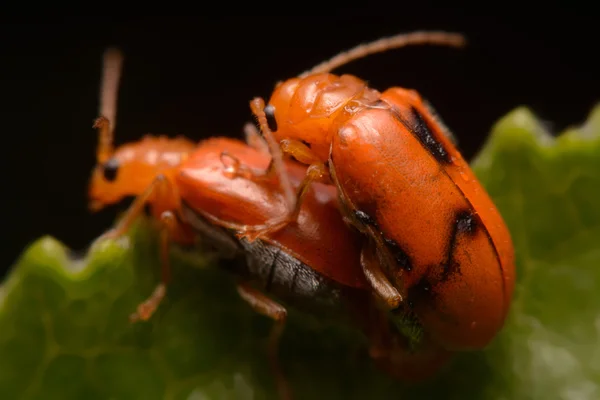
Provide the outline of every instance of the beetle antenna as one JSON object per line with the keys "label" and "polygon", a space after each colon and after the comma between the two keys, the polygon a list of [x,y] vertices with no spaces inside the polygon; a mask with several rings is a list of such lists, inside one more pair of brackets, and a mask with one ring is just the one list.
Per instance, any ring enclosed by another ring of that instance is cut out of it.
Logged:
{"label": "beetle antenna", "polygon": [[328,60],[299,75],[299,78],[304,78],[310,75],[320,73],[326,73],[332,70],[355,60],[374,54],[411,45],[422,45],[426,44],[435,45],[442,45],[454,47],[463,47],[466,43],[466,38],[462,34],[436,31],[416,31],[418,32],[404,33],[379,39],[372,42],[359,45],[349,50],[342,52]]}
{"label": "beetle antenna", "polygon": [[116,114],[117,98],[123,62],[123,55],[120,50],[113,48],[108,48],[105,52],[103,58],[103,65],[102,78],[100,87],[99,110],[100,117],[94,122],[94,128],[99,129],[99,140],[97,152],[97,157],[99,163],[107,160],[113,153],[113,147],[114,131],[116,124]]}

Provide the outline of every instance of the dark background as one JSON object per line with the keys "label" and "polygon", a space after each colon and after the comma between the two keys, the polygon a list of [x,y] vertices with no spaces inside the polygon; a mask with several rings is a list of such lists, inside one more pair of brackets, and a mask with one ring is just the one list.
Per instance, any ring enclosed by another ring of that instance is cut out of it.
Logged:
{"label": "dark background", "polygon": [[372,16],[363,10],[346,10],[347,15],[312,17],[141,17],[133,19],[100,17],[64,17],[59,19],[3,23],[0,29],[2,39],[0,69],[2,101],[2,234],[0,275],[14,262],[27,244],[44,234],[53,235],[75,249],[83,249],[112,223],[116,210],[110,209],[95,215],[88,213],[86,198],[87,179],[94,164],[96,134],[91,126],[97,112],[102,53],[108,45],[117,45],[126,53],[119,99],[116,136],[117,144],[138,139],[145,133],[183,134],[196,140],[212,135],[242,136],[242,125],[251,119],[248,101],[258,95],[268,98],[275,82],[295,75],[353,45],[401,32],[425,29],[460,31],[468,36],[469,45],[464,51],[434,47],[411,47],[357,61],[336,71],[358,75],[380,90],[393,86],[413,87],[427,97],[458,138],[464,154],[469,160],[483,143],[493,122],[518,105],[528,105],[555,131],[583,121],[594,104],[600,100],[597,17],[589,10],[552,8],[548,3],[535,14],[525,15],[522,5],[502,15],[491,8],[488,14],[466,15],[467,8],[390,11],[384,16]]}

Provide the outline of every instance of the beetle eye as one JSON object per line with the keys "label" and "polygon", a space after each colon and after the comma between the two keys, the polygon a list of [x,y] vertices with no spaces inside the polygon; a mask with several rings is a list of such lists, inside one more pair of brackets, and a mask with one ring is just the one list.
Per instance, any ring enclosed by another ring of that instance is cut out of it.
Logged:
{"label": "beetle eye", "polygon": [[107,161],[102,165],[104,179],[105,179],[110,182],[114,181],[116,179],[119,167],[119,163],[117,159],[116,158],[112,158]]}
{"label": "beetle eye", "polygon": [[266,106],[264,110],[267,121],[268,126],[269,128],[272,132],[276,132],[278,127],[277,122],[275,118],[275,107],[270,104]]}

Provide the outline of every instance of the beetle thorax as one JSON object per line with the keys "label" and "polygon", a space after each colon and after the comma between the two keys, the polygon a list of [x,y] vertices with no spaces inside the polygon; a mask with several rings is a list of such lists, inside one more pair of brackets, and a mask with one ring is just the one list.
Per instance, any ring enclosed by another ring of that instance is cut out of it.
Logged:
{"label": "beetle thorax", "polygon": [[365,82],[351,75],[343,75],[339,76],[328,73],[322,73],[309,76],[303,79],[294,78],[285,82],[276,88],[269,104],[275,108],[275,115],[278,125],[278,130],[273,134],[280,140],[285,138],[302,141],[310,145],[312,151],[322,159],[327,160],[332,134],[340,123],[340,118],[344,120],[351,114],[356,112],[364,106],[377,100],[379,96],[378,92],[368,88]]}

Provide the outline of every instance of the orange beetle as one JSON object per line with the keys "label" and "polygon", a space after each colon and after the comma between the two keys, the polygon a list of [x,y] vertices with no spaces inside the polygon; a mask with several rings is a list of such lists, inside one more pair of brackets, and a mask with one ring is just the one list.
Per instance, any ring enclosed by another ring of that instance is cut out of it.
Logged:
{"label": "orange beetle", "polygon": [[[291,396],[277,363],[277,347],[287,314],[286,308],[266,295],[267,292],[295,307],[335,317],[348,317],[361,324],[361,328],[372,342],[373,357],[378,365],[392,375],[404,379],[414,380],[427,378],[448,360],[450,353],[425,340],[416,353],[401,333],[389,331],[389,325],[380,321],[381,315],[377,308],[372,307],[370,293],[360,265],[360,246],[363,239],[359,233],[347,227],[340,216],[336,187],[318,183],[306,193],[298,221],[252,242],[235,237],[246,225],[258,223],[285,212],[286,204],[276,182],[263,179],[251,179],[257,172],[266,168],[271,158],[268,149],[252,129],[247,130],[247,144],[234,139],[216,138],[203,141],[197,146],[187,139],[147,136],[139,142],[126,144],[114,149],[113,134],[108,118],[102,116],[93,124],[100,131],[96,163],[89,186],[90,209],[96,210],[119,201],[128,196],[137,195],[136,199],[115,228],[103,235],[114,238],[126,232],[148,203],[152,215],[162,223],[160,245],[162,280],[153,293],[131,317],[132,321],[149,319],[164,297],[169,279],[169,246],[171,241],[190,245],[198,239],[213,244],[229,257],[244,257],[246,262],[232,264],[239,281],[238,292],[254,310],[275,320],[270,342],[270,358],[283,399]],[[113,116],[116,65],[121,62],[119,53],[107,52],[101,113]],[[306,173],[306,167],[296,162],[286,162],[286,174],[293,187],[297,187]]]}
{"label": "orange beetle", "polygon": [[[181,211],[184,202],[196,214],[206,219],[211,225],[234,230],[263,221],[284,212],[285,204],[275,182],[263,179],[251,180],[245,177],[230,179],[234,175],[253,175],[252,171],[266,168],[269,163],[270,155],[261,138],[248,131],[247,144],[234,139],[216,138],[206,140],[197,145],[182,137],[172,139],[148,135],[139,142],[126,144],[114,149],[113,134],[108,118],[100,116],[93,125],[99,130],[99,143],[97,153],[97,164],[93,171],[88,192],[91,210],[95,211],[133,195],[138,196],[114,229],[105,233],[104,238],[116,237],[126,232],[148,203],[152,215],[162,223],[161,248],[164,268],[168,269],[168,244],[173,240],[181,244],[193,244],[199,229],[190,225]],[[307,197],[298,222],[270,235],[265,235],[261,241],[278,247],[324,277],[347,287],[362,288],[367,286],[360,264],[360,235],[348,229],[338,212],[336,188],[330,185],[320,184]],[[112,79],[121,61],[119,52],[110,51],[106,53],[103,104],[112,104],[116,99],[106,100],[109,86],[112,94],[116,86],[107,84]],[[305,174],[306,167],[298,163],[286,162],[286,175],[296,186]],[[134,319],[147,319],[155,304],[164,294],[164,287],[158,289],[151,302],[142,307]],[[102,114],[111,114],[112,107],[103,105]],[[162,280],[169,280],[166,270]]]}
{"label": "orange beetle", "polygon": [[[255,98],[250,104],[273,154],[273,162],[264,174],[277,174],[288,202],[288,212],[261,225],[246,228],[244,234],[251,240],[278,229],[296,219],[304,190],[314,181],[332,182],[338,187],[342,212],[347,221],[369,237],[363,249],[363,270],[373,289],[394,314],[414,313],[426,331],[441,345],[452,350],[478,349],[486,346],[502,327],[508,311],[514,284],[514,254],[509,232],[496,208],[452,142],[452,136],[416,91],[395,87],[381,93],[354,76],[330,74],[330,70],[352,60],[377,52],[410,44],[443,44],[460,47],[465,42],[461,35],[436,32],[417,32],[383,39],[351,50],[297,77],[278,84],[266,108],[262,99]],[[309,166],[296,198],[282,168],[282,154],[286,154]]]}

